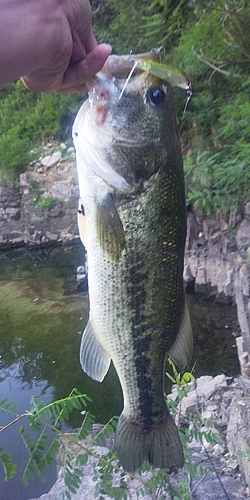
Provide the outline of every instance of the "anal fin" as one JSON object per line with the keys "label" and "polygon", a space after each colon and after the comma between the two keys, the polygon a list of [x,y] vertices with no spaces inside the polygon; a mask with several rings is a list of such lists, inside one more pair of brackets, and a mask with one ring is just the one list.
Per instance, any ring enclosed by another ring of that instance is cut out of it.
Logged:
{"label": "anal fin", "polygon": [[97,236],[101,249],[108,259],[114,262],[118,261],[124,248],[125,244],[125,236],[123,226],[118,214],[111,195],[107,195],[100,203],[96,204],[95,221]]}
{"label": "anal fin", "polygon": [[193,339],[191,321],[187,305],[185,302],[185,306],[183,314],[182,320],[179,331],[175,340],[173,344],[168,352],[168,355],[177,366],[182,370],[188,365],[191,359],[193,351]]}
{"label": "anal fin", "polygon": [[96,338],[94,331],[90,322],[90,320],[87,324],[82,336],[80,351],[80,361],[83,369],[85,373],[95,380],[101,382],[104,378],[109,368],[111,360],[110,356],[107,353],[100,344]]}

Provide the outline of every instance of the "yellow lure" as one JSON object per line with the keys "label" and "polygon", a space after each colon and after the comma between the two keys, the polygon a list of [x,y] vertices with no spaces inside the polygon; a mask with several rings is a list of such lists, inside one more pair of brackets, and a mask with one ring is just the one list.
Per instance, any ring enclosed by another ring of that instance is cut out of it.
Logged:
{"label": "yellow lure", "polygon": [[169,66],[156,62],[139,59],[136,62],[137,67],[162,79],[170,83],[171,85],[179,87],[187,90],[191,88],[191,83],[188,78],[184,75],[178,70]]}

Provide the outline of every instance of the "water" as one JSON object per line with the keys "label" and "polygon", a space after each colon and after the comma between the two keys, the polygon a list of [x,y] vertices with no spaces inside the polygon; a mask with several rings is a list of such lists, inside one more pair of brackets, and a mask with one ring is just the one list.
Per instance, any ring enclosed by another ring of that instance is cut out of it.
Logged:
{"label": "water", "polygon": [[[89,406],[89,410],[96,416],[96,421],[107,422],[112,415],[119,415],[122,408],[122,397],[118,379],[112,366],[102,385],[93,381],[83,373],[79,363],[79,349],[81,334],[87,320],[89,304],[87,293],[77,293],[73,277],[76,268],[84,263],[84,251],[80,244],[72,248],[56,248],[44,251],[16,251],[0,253],[0,400],[7,396],[19,405],[16,413],[20,414],[29,408],[31,395],[40,395],[45,403],[66,397],[74,386],[83,393],[90,395],[93,401]],[[188,295],[194,331],[195,341],[194,361],[195,365],[194,375],[225,373],[232,376],[239,373],[239,368],[235,344],[235,337],[238,333],[236,311],[233,307],[221,306],[203,298]],[[4,476],[0,467],[0,500],[27,500],[47,492],[55,481],[56,473],[55,466],[49,469],[46,475],[46,484],[41,483],[38,479],[24,486],[22,482],[22,472],[27,462],[27,455],[17,428],[26,421],[23,419],[0,434],[0,445],[12,453],[14,463],[18,463],[18,474],[10,482],[4,482]],[[72,417],[69,426],[74,428],[80,425],[82,417],[77,411]],[[12,419],[11,415],[0,413],[0,426],[6,425]]]}
{"label": "water", "polygon": [[[73,284],[66,281],[71,279],[77,266],[84,263],[83,247],[77,246],[72,249],[57,249],[40,252],[14,252],[0,254],[0,400],[7,396],[19,405],[16,413],[20,414],[30,407],[30,399],[33,394],[41,394],[45,403],[68,396],[73,387],[91,396],[93,403],[89,405],[89,410],[96,415],[97,421],[106,422],[114,414],[119,414],[122,408],[121,392],[116,374],[112,368],[102,384],[93,381],[83,373],[79,363],[79,349],[81,334],[87,320],[89,304],[87,294],[72,293]],[[46,485],[37,480],[24,487],[21,478],[23,468],[27,462],[27,455],[18,432],[19,425],[24,424],[23,420],[0,435],[0,444],[13,454],[13,461],[20,466],[18,477],[6,483],[0,465],[0,500],[24,500],[41,495],[49,490],[56,477],[55,466],[47,475]],[[70,422],[72,428],[80,425],[83,416],[76,412]],[[11,420],[11,416],[0,413],[0,426],[5,425]]]}

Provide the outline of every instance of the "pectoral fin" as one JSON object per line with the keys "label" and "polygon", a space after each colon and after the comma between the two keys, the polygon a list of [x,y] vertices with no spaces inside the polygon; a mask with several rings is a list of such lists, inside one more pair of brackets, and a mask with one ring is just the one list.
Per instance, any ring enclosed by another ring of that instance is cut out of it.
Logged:
{"label": "pectoral fin", "polygon": [[96,205],[95,220],[97,236],[100,246],[103,252],[107,257],[107,258],[113,262],[118,261],[124,248],[125,244],[125,236],[123,226],[118,214],[111,195],[107,195],[100,203]]}
{"label": "pectoral fin", "polygon": [[193,341],[192,328],[191,324],[190,317],[187,305],[185,303],[185,306],[181,324],[179,331],[174,343],[171,347],[168,353],[169,356],[176,365],[182,370],[188,365],[191,359],[193,351]]}
{"label": "pectoral fin", "polygon": [[105,376],[109,368],[111,359],[107,352],[103,348],[96,338],[94,331],[90,322],[90,320],[87,324],[82,336],[80,351],[80,361],[84,372],[88,375],[93,379],[101,382]]}

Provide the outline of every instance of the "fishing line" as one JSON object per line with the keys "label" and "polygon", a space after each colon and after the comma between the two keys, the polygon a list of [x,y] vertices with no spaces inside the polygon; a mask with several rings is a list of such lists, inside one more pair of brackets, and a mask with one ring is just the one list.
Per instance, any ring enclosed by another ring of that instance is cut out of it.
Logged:
{"label": "fishing line", "polygon": [[186,100],[182,116],[181,121],[179,132],[179,134],[181,133],[184,117],[188,104],[192,96],[192,92],[191,85],[190,85],[186,92]]}
{"label": "fishing line", "polygon": [[131,70],[127,78],[120,94],[118,100],[120,100],[127,86],[130,79],[131,78],[134,71],[138,63],[136,62],[138,61],[135,61]]}

